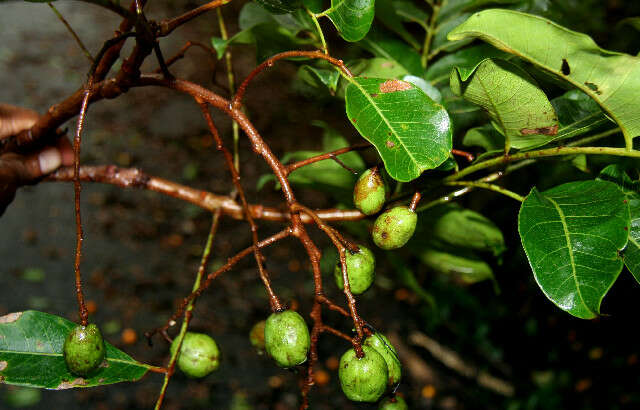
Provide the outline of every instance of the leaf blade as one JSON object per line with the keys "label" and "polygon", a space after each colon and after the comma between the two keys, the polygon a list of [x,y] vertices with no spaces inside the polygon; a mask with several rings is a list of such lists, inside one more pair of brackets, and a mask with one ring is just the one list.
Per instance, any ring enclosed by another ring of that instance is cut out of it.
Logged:
{"label": "leaf blade", "polygon": [[421,90],[412,84],[399,80],[355,77],[346,89],[345,98],[347,116],[365,139],[374,144],[380,155],[390,176],[399,181],[406,182],[417,178],[423,171],[437,167],[448,158],[452,147],[452,136],[449,116],[443,107],[432,100]]}
{"label": "leaf blade", "polygon": [[26,311],[8,315],[0,318],[0,363],[4,363],[0,372],[0,383],[51,389],[63,389],[77,387],[89,387],[116,383],[124,381],[136,381],[146,374],[150,366],[136,361],[125,353],[106,343],[106,358],[101,368],[88,378],[77,377],[69,372],[62,354],[62,349],[66,335],[76,324],[63,318],[46,313],[34,311]]}
{"label": "leaf blade", "polygon": [[375,0],[332,0],[330,8],[324,12],[332,22],[343,39],[350,42],[355,42],[361,40],[368,32],[371,26],[375,14],[375,10],[374,6]]}
{"label": "leaf blade", "polygon": [[[640,92],[640,58],[602,49],[586,34],[575,32],[541,17],[515,11],[498,9],[491,9],[478,12],[448,34],[450,40],[478,38],[489,43],[502,50],[515,55],[540,67],[565,80],[591,97],[618,123],[623,132],[627,146],[632,147],[632,139],[640,134],[640,117],[635,112],[633,103]],[[533,38],[544,38],[548,41],[529,41]],[[561,43],[563,47],[556,46]]]}
{"label": "leaf blade", "polygon": [[629,211],[622,192],[615,184],[603,181],[585,181],[567,183],[541,193],[534,187],[522,203],[518,218],[518,228],[522,243],[537,283],[547,298],[562,309],[579,318],[590,319],[599,316],[601,301],[617,278],[622,268],[622,260],[617,253],[626,245],[630,220]]}

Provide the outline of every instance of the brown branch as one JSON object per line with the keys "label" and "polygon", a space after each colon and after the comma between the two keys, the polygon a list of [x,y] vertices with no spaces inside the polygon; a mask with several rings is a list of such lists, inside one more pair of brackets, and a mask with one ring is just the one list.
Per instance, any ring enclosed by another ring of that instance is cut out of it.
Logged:
{"label": "brown branch", "polygon": [[468,162],[473,162],[474,158],[475,159],[473,154],[466,151],[464,151],[456,149],[452,149],[452,154],[455,155],[464,157]]}
{"label": "brown branch", "polygon": [[[166,66],[169,67],[177,61],[184,58],[187,51],[193,47],[198,47],[206,51],[212,55],[216,52],[212,48],[208,46],[203,43],[197,41],[193,41],[189,40],[174,56],[166,60]],[[154,71],[154,73],[160,73],[162,68],[159,68]],[[214,69],[215,67],[215,61],[214,63]]]}
{"label": "brown branch", "polygon": [[422,196],[420,192],[418,191],[416,191],[413,196],[410,203],[409,208],[410,210],[415,212],[416,209],[420,201]]}
{"label": "brown branch", "polygon": [[288,51],[277,54],[266,60],[258,66],[249,74],[238,88],[237,92],[232,102],[234,108],[239,108],[242,104],[242,100],[249,84],[253,79],[267,67],[272,67],[276,61],[293,57],[305,57],[313,59],[322,59],[327,61],[341,70],[349,77],[353,77],[352,73],[346,66],[343,61],[334,58],[320,51]]}
{"label": "brown branch", "polygon": [[82,246],[84,238],[82,225],[80,200],[81,198],[81,185],[79,177],[81,138],[88,105],[89,98],[91,91],[92,79],[89,79],[78,118],[77,126],[73,144],[74,160],[74,174],[73,178],[74,184],[74,200],[76,231],[76,245],[74,262],[75,284],[81,326],[88,326],[88,310],[85,304],[82,285],[82,280],[80,268],[82,257]]}
{"label": "brown branch", "polygon": [[[244,219],[244,212],[240,204],[227,196],[217,195],[210,192],[196,189],[171,181],[146,174],[135,168],[122,168],[112,165],[88,166],[80,166],[80,180],[84,182],[104,183],[124,188],[133,188],[151,190],[193,204],[211,212],[221,208],[223,214],[238,220]],[[291,214],[278,209],[261,205],[248,205],[253,218],[262,220],[288,222],[291,218]],[[354,221],[362,219],[366,216],[357,210],[323,209],[314,211],[323,221]],[[63,167],[45,178],[44,182],[66,182],[73,181],[73,167]],[[302,223],[312,223],[312,218],[305,214],[301,214]]]}
{"label": "brown branch", "polygon": [[282,310],[282,306],[277,296],[272,288],[269,276],[263,265],[264,257],[257,246],[258,240],[257,226],[251,214],[244,190],[240,181],[240,176],[235,166],[232,154],[225,147],[214,123],[207,104],[202,102],[198,101],[202,112],[205,118],[218,150],[222,152],[232,179],[233,184],[240,199],[244,212],[246,218],[250,226],[252,235],[254,254],[258,268],[260,277],[269,296],[270,304],[272,310],[277,312]]}
{"label": "brown branch", "polygon": [[321,329],[322,332],[327,332],[344,339],[348,341],[353,344],[353,338],[352,338],[344,333],[336,329],[326,325],[324,325]]}
{"label": "brown branch", "polygon": [[163,37],[168,35],[179,26],[184,24],[206,12],[231,2],[231,0],[214,0],[187,12],[177,17],[163,20],[158,23],[158,29],[156,35],[159,37]]}
{"label": "brown branch", "polygon": [[358,150],[362,150],[373,147],[368,143],[361,143],[352,146],[346,147],[326,153],[302,160],[286,165],[287,174],[289,174],[295,170],[301,167],[317,162],[328,159],[335,159],[336,156],[352,151]]}

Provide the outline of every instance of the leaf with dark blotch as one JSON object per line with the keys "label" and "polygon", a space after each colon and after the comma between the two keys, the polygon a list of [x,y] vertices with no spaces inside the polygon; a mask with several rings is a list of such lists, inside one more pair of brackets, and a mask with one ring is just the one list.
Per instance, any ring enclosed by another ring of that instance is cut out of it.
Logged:
{"label": "leaf with dark blotch", "polygon": [[547,297],[560,308],[579,318],[590,319],[599,316],[601,302],[621,271],[623,263],[619,253],[627,243],[630,220],[629,206],[624,194],[616,184],[599,180],[567,183],[540,193],[535,187],[521,204],[518,220],[518,227],[523,246],[537,283]]}
{"label": "leaf with dark blotch", "polygon": [[331,0],[331,8],[325,11],[326,15],[330,18],[342,38],[347,41],[352,42],[358,41],[365,37],[369,30],[373,21],[375,10],[374,5],[376,0]]}
{"label": "leaf with dark blotch", "polygon": [[76,324],[63,318],[46,313],[35,311],[24,311],[0,317],[0,383],[51,389],[64,389],[78,387],[90,387],[128,381],[136,381],[146,374],[150,366],[136,361],[107,342],[105,360],[95,373],[86,378],[74,375],[69,372],[62,353],[64,341],[69,332]]}
{"label": "leaf with dark blotch", "polygon": [[632,274],[636,280],[640,283],[640,181],[631,181],[631,179],[620,165],[616,164],[612,164],[603,169],[597,179],[616,183],[621,188],[625,195],[629,205],[631,221],[629,231],[629,241],[622,254],[625,265]]}
{"label": "leaf with dark blotch", "polygon": [[346,110],[348,118],[364,138],[373,143],[380,155],[390,176],[399,181],[410,181],[420,176],[423,171],[437,167],[449,157],[452,146],[452,137],[449,116],[444,108],[432,100],[421,90],[412,84],[401,80],[355,77],[346,89]]}
{"label": "leaf with dark blotch", "polygon": [[[511,53],[555,75],[584,92],[596,101],[618,124],[622,130],[627,146],[632,146],[632,139],[640,134],[640,117],[637,113],[635,104],[640,93],[640,57],[601,49],[588,35],[572,31],[542,17],[508,10],[492,9],[476,13],[447,35],[450,40],[458,40],[479,38],[506,52]],[[565,76],[562,71],[565,59],[566,63],[564,71],[571,73]],[[545,39],[545,41],[532,41],[532,39]]]}
{"label": "leaf with dark blotch", "polygon": [[544,93],[537,85],[534,79],[518,66],[501,59],[487,59],[478,65],[473,73],[456,69],[451,71],[450,86],[452,91],[470,101],[483,107],[489,114],[495,127],[505,136],[505,150],[507,151],[512,147],[520,149],[542,145],[552,140],[558,129],[558,121],[552,105]]}

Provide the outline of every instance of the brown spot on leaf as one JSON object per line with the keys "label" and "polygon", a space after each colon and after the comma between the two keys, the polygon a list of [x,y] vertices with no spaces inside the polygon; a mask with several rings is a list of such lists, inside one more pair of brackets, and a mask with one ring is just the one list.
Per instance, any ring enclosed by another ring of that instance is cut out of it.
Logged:
{"label": "brown spot on leaf", "polygon": [[379,91],[382,93],[388,93],[408,90],[412,88],[411,84],[407,82],[399,80],[389,80],[379,85]]}
{"label": "brown spot on leaf", "polygon": [[372,92],[371,97],[375,98],[379,96],[378,95],[377,93],[373,93]]}
{"label": "brown spot on leaf", "polygon": [[6,369],[8,365],[8,362],[6,361],[0,361],[0,371],[2,371]]}
{"label": "brown spot on leaf", "polygon": [[3,324],[12,323],[16,321],[22,316],[23,312],[13,312],[15,313],[10,313],[4,316],[0,317],[0,324]]}
{"label": "brown spot on leaf", "polygon": [[4,376],[0,375],[0,383],[3,383],[5,379]]}
{"label": "brown spot on leaf", "polygon": [[85,385],[87,384],[87,381],[83,378],[77,378],[70,382],[66,381],[64,381],[56,387],[56,390],[63,390]]}
{"label": "brown spot on leaf", "polygon": [[544,127],[532,129],[524,128],[520,130],[521,135],[533,135],[537,134],[548,135],[556,135],[558,130],[558,125],[553,125],[555,126]]}
{"label": "brown spot on leaf", "polygon": [[386,145],[388,148],[392,148],[396,146],[395,145],[392,141],[388,141],[387,140]]}

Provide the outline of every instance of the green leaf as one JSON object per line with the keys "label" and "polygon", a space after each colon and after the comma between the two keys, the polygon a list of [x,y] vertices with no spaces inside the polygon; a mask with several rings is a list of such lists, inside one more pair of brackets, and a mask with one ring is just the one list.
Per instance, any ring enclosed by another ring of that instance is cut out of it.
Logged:
{"label": "green leaf", "polygon": [[621,27],[628,25],[639,31],[640,31],[640,17],[629,17],[620,21],[617,25],[618,28]]}
{"label": "green leaf", "polygon": [[465,12],[470,12],[489,5],[507,5],[522,2],[522,0],[449,0],[444,3],[439,13],[439,20],[441,21],[449,18],[457,14]]}
{"label": "green leaf", "polygon": [[468,130],[463,138],[462,143],[465,146],[471,147],[476,146],[483,148],[487,152],[502,152],[504,149],[504,136],[499,133],[491,124],[486,124],[479,127],[475,127]]}
{"label": "green leaf", "polygon": [[[622,130],[628,147],[632,147],[632,139],[640,134],[640,117],[637,113],[636,105],[637,97],[640,93],[640,58],[621,53],[613,52],[602,49],[587,35],[569,30],[541,17],[508,10],[493,9],[476,13],[464,23],[449,33],[448,38],[452,40],[479,38],[490,43],[500,49],[518,56],[562,78],[594,99],[618,124]],[[531,39],[545,39],[545,41],[531,41]]]}
{"label": "green leaf", "polygon": [[428,30],[428,24],[429,14],[425,11],[417,6],[413,1],[409,0],[394,0],[393,5],[395,9],[397,15],[403,18],[407,22],[416,23],[423,27],[426,30]]}
{"label": "green leaf", "polygon": [[402,19],[397,13],[394,6],[395,0],[377,0],[375,10],[376,11],[375,16],[389,29],[399,36],[412,47],[417,50],[419,50],[421,46],[412,34],[407,31],[403,24]]}
{"label": "green leaf", "polygon": [[481,62],[489,58],[500,58],[504,59],[509,55],[488,44],[480,44],[482,45],[468,47],[445,56],[439,59],[428,67],[426,73],[425,78],[435,84],[449,80],[451,71],[456,66],[460,72],[462,77],[466,80],[475,70]]}
{"label": "green leaf", "polygon": [[599,315],[601,301],[617,278],[622,268],[622,260],[618,253],[627,243],[630,220],[629,207],[622,191],[614,183],[603,181],[569,182],[541,193],[534,187],[522,203],[518,219],[519,234],[535,278],[543,293],[558,307],[579,318],[590,319]]}
{"label": "green leaf", "polygon": [[422,237],[429,238],[454,247],[484,252],[490,252],[497,256],[506,249],[503,234],[493,222],[477,212],[463,208],[456,204],[449,204],[431,208],[420,215],[417,231]]}
{"label": "green leaf", "polygon": [[625,195],[629,205],[630,215],[631,221],[629,231],[629,241],[622,254],[625,265],[632,274],[636,280],[640,283],[640,181],[632,181],[622,167],[617,164],[612,164],[603,169],[597,179],[616,183],[621,188]]}
{"label": "green leaf", "polygon": [[548,142],[557,134],[558,123],[554,109],[544,93],[539,88],[532,77],[518,67],[504,60],[496,59],[489,59],[482,62],[465,82],[463,74],[470,74],[459,70],[452,70],[450,84],[452,91],[470,101],[483,107],[489,114],[495,127],[505,136],[505,150],[507,151],[512,147],[521,149],[533,146],[538,146]]}
{"label": "green leaf", "polygon": [[323,9],[323,0],[302,0],[303,5],[307,8],[314,13],[320,13]]}
{"label": "green leaf", "polygon": [[487,263],[472,252],[459,249],[443,249],[439,247],[426,247],[419,253],[419,257],[423,264],[432,270],[440,274],[451,275],[458,280],[465,284],[471,284],[494,278],[491,267]]}
{"label": "green leaf", "polygon": [[293,11],[300,7],[300,2],[297,0],[255,0],[271,12],[280,14],[292,12]]}
{"label": "green leaf", "polygon": [[401,79],[411,83],[422,90],[426,95],[434,101],[438,103],[442,103],[442,95],[440,91],[422,78],[416,76],[410,75],[406,75]]}
{"label": "green leaf", "polygon": [[373,21],[375,10],[374,5],[376,0],[331,0],[331,7],[324,12],[331,20],[343,39],[350,42],[355,42],[360,40],[365,37],[369,30]]}
{"label": "green leaf", "polygon": [[347,88],[345,97],[347,116],[362,136],[374,145],[381,157],[390,176],[398,181],[407,182],[419,177],[423,171],[437,167],[447,159],[452,149],[452,137],[449,116],[443,107],[432,100],[421,90],[412,84],[399,80],[355,77]]}
{"label": "green leaf", "polygon": [[298,72],[298,76],[307,83],[315,87],[319,87],[321,84],[325,86],[334,93],[336,91],[340,74],[335,70],[327,68],[328,69],[314,67],[309,65],[302,65]]}
{"label": "green leaf", "polygon": [[29,310],[0,317],[0,383],[52,389],[64,389],[76,387],[88,387],[111,384],[126,381],[136,381],[146,374],[150,366],[136,361],[126,354],[106,342],[106,360],[94,375],[88,378],[83,378],[71,374],[67,368],[62,352],[64,341],[68,333],[76,324],[63,318],[46,313]]}
{"label": "green leaf", "polygon": [[406,70],[410,74],[418,76],[422,76],[424,72],[420,59],[420,54],[414,49],[402,41],[389,34],[389,32],[378,28],[373,28],[369,33],[358,45],[364,48],[375,56],[383,58],[395,62]]}
{"label": "green leaf", "polygon": [[553,141],[561,140],[571,138],[591,132],[600,132],[609,129],[614,128],[615,124],[603,113],[599,105],[592,99],[583,92],[574,89],[567,92],[563,95],[552,100],[551,102],[558,117],[560,125],[558,132]]}
{"label": "green leaf", "polygon": [[442,22],[436,28],[431,47],[431,53],[441,52],[444,51],[451,52],[459,49],[472,42],[472,39],[464,39],[456,41],[451,41],[447,38],[447,34],[453,29],[465,21],[471,14],[469,13],[465,13]]}
{"label": "green leaf", "polygon": [[402,258],[393,252],[388,252],[385,254],[392,265],[395,273],[398,277],[402,284],[414,292],[432,307],[435,307],[435,299],[428,291],[421,286],[413,271],[403,258]]}

